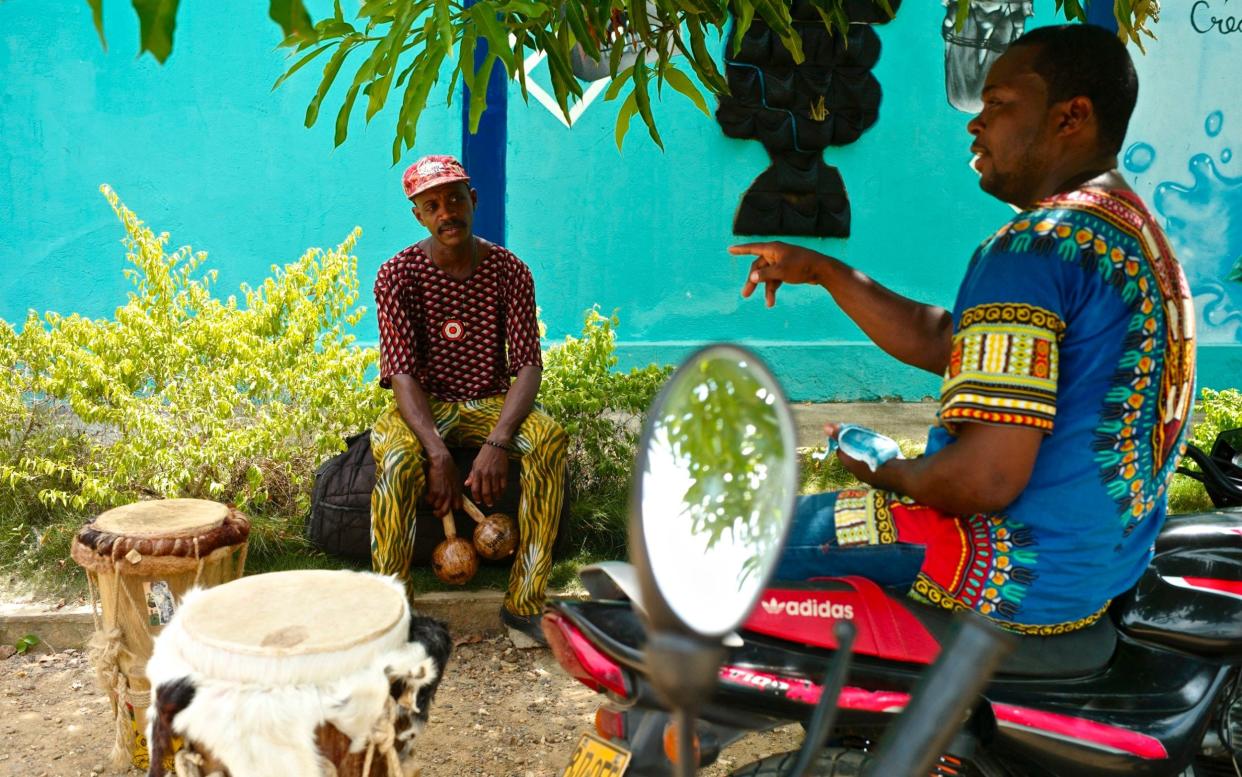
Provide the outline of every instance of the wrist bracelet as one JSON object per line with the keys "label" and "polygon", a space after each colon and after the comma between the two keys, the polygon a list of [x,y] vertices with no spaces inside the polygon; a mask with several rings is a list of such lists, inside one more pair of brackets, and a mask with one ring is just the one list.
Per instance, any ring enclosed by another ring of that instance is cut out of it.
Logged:
{"label": "wrist bracelet", "polygon": [[489,439],[485,439],[484,443],[487,445],[507,451],[510,451],[510,446],[506,444],[502,443]]}

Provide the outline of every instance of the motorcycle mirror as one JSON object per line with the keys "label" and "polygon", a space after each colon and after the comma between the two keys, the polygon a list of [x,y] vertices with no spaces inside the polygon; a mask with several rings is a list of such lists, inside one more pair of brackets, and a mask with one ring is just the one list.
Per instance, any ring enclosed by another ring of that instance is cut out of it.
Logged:
{"label": "motorcycle mirror", "polygon": [[657,695],[676,715],[678,773],[684,777],[697,768],[694,725],[697,712],[710,697],[725,653],[722,639],[749,615],[774,568],[792,516],[797,482],[794,428],[791,413],[778,383],[756,355],[733,345],[713,345],[695,352],[677,369],[651,406],[641,436],[630,502],[630,556],[637,571],[649,629],[644,651],[647,674]]}
{"label": "motorcycle mirror", "polygon": [[752,610],[773,570],[786,535],[797,491],[796,439],[791,411],[778,383],[757,355],[735,345],[711,345],[691,355],[677,370],[651,405],[641,439],[631,497],[630,546],[652,628],[718,640],[736,628]]}

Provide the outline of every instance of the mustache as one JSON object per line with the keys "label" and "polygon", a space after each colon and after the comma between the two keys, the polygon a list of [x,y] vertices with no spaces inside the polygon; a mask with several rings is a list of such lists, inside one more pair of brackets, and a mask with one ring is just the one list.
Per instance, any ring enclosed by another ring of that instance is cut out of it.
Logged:
{"label": "mustache", "polygon": [[453,221],[446,222],[439,227],[437,231],[442,232],[446,229],[455,227],[461,229],[465,229],[466,225],[464,222],[455,220]]}

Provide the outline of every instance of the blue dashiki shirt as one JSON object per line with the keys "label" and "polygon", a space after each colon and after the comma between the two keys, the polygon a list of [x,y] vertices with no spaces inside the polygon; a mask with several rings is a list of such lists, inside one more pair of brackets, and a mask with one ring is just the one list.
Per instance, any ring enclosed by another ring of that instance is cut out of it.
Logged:
{"label": "blue dashiki shirt", "polygon": [[836,526],[842,545],[850,544],[847,525],[880,525],[892,542],[915,541],[927,546],[926,559],[910,594],[950,609],[971,608],[1013,630],[1047,634],[1079,628],[1099,618],[1112,598],[1132,586],[1150,561],[1152,545],[1165,517],[1168,485],[1182,451],[1193,397],[1194,317],[1188,287],[1167,240],[1139,198],[1130,192],[1083,189],[1051,197],[1017,216],[979,246],[971,260],[953,310],[954,331],[951,356],[941,389],[939,423],[930,434],[927,455],[951,443],[960,424],[969,422],[1033,427],[1045,432],[1028,486],[1016,501],[998,513],[932,518],[931,511],[894,494],[844,492],[836,507]]}

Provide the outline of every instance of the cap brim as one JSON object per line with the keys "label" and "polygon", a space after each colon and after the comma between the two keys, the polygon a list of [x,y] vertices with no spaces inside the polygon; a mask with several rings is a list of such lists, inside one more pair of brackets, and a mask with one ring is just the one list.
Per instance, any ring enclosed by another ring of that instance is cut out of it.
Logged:
{"label": "cap brim", "polygon": [[447,184],[457,182],[470,182],[470,176],[451,175],[447,175],[432,179],[421,184],[415,189],[407,193],[407,197],[411,199],[433,188]]}

